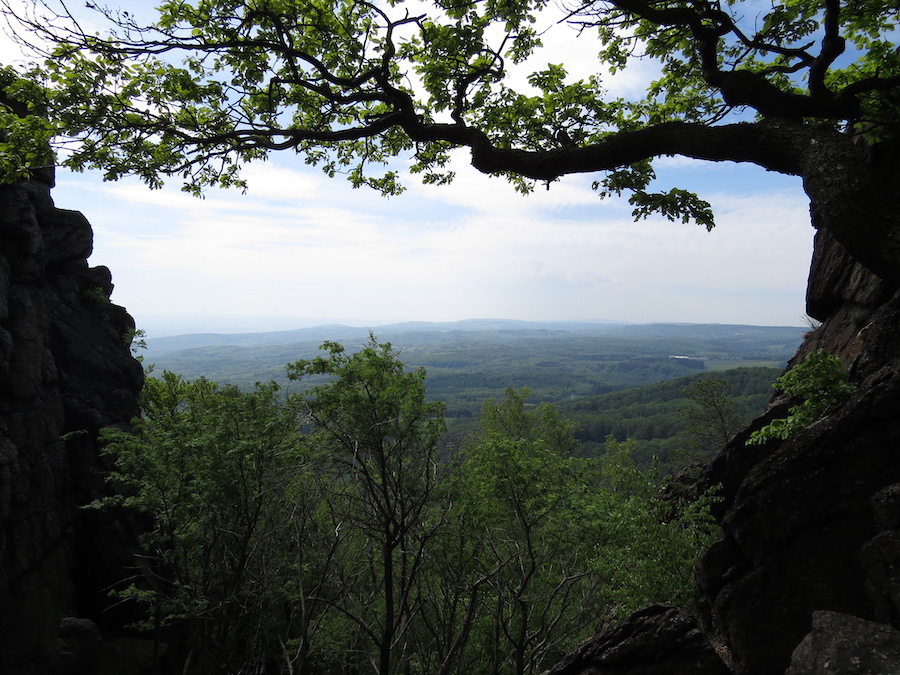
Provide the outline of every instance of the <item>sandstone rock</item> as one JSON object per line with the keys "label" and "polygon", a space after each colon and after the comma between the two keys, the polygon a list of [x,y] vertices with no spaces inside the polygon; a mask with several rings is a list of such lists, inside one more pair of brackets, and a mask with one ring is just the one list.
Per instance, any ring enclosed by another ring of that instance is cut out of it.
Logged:
{"label": "sandstone rock", "polygon": [[793,652],[791,664],[785,675],[896,675],[900,670],[900,632],[890,627],[837,612],[819,611],[813,614],[812,629]]}
{"label": "sandstone rock", "polygon": [[137,412],[136,396],[142,379],[141,367],[131,356],[124,336],[135,326],[125,310],[107,302],[112,287],[108,270],[89,267],[86,259],[91,250],[91,227],[79,213],[57,209],[50,198],[51,173],[46,179],[0,187],[0,673],[7,675],[46,675],[67,664],[59,661],[59,617],[67,614],[87,617],[101,624],[122,624],[121,615],[104,611],[110,602],[104,589],[119,578],[128,560],[128,541],[134,537],[126,523],[83,512],[78,506],[96,498],[105,487],[101,477],[106,469],[98,454],[97,433],[101,426],[127,423]]}
{"label": "sandstone rock", "polygon": [[900,625],[900,483],[888,487],[876,494],[871,501],[873,508],[875,524],[880,531],[861,548],[860,557],[861,563],[866,575],[866,588],[873,606],[873,616],[877,621],[894,626]]}
{"label": "sandstone rock", "polygon": [[826,229],[816,232],[814,253],[809,278],[806,300],[808,314],[816,319],[825,320],[842,308],[848,305],[860,308],[872,308],[884,302],[889,294],[889,290],[878,277],[869,273],[852,259],[849,253],[833,239]]}
{"label": "sandstone rock", "polygon": [[[759,446],[745,446],[747,431],[731,441],[707,469],[702,485],[722,485],[723,502],[718,508],[724,536],[704,557],[699,568],[700,589],[708,604],[709,621],[728,643],[734,655],[734,672],[752,675],[783,674],[795,647],[809,631],[815,611],[831,610],[873,620],[877,613],[873,593],[890,594],[885,585],[890,571],[881,570],[881,587],[873,592],[873,562],[867,566],[861,556],[882,528],[875,520],[897,520],[897,508],[877,518],[869,504],[874,496],[900,481],[900,464],[896,459],[896,441],[900,436],[900,345],[895,337],[900,326],[900,297],[873,275],[868,276],[838,251],[828,249],[839,245],[820,237],[812,274],[832,281],[810,282],[810,289],[831,286],[826,323],[811,333],[793,361],[820,347],[839,356],[849,369],[859,389],[847,403],[790,440]],[[782,415],[789,402],[778,399],[756,427]],[[880,616],[886,619],[889,613],[883,600]]]}
{"label": "sandstone rock", "polygon": [[635,613],[619,625],[585,642],[574,652],[549,671],[546,675],[727,675],[730,671],[702,633],[693,619],[677,608],[662,606],[652,606]]}
{"label": "sandstone rock", "polygon": [[57,675],[91,675],[96,674],[101,664],[103,645],[103,639],[98,628],[94,622],[87,619],[72,617],[64,617],[60,623],[58,643],[59,647],[59,663],[57,667]]}

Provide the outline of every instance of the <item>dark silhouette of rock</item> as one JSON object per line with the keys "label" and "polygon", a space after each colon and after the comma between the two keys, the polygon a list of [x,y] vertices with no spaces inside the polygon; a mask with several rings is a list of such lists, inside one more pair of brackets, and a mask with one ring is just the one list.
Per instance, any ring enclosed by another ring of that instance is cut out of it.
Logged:
{"label": "dark silhouette of rock", "polygon": [[730,671],[699,628],[693,618],[676,608],[657,605],[640,610],[615,627],[589,640],[549,671],[546,675],[727,675]]}
{"label": "dark silhouette of rock", "polygon": [[876,621],[895,626],[900,625],[900,483],[888,487],[876,494],[872,500],[876,526],[878,530],[875,536],[861,548],[861,563],[866,574],[866,588],[873,606],[874,617]]}
{"label": "dark silhouette of rock", "polygon": [[818,611],[813,614],[812,629],[795,650],[786,675],[896,675],[900,656],[900,632],[891,627],[836,612]]}
{"label": "dark silhouette of rock", "polygon": [[58,647],[58,658],[57,671],[58,675],[93,675],[98,672],[101,666],[103,647],[103,638],[96,624],[88,619],[69,617],[65,617],[60,623],[59,628]]}
{"label": "dark silhouette of rock", "polygon": [[65,652],[62,664],[59,657],[60,620],[62,616],[91,618],[101,628],[121,624],[121,614],[106,611],[110,602],[105,588],[122,578],[133,536],[128,522],[78,508],[104,493],[104,463],[98,452],[97,433],[103,426],[127,424],[137,413],[136,398],[143,376],[127,345],[135,324],[125,310],[108,302],[112,287],[109,271],[86,263],[92,247],[92,232],[86,219],[79,213],[56,208],[50,196],[53,172],[43,171],[43,178],[0,187],[0,564],[0,673],[7,675],[47,674],[73,663],[74,652]]}

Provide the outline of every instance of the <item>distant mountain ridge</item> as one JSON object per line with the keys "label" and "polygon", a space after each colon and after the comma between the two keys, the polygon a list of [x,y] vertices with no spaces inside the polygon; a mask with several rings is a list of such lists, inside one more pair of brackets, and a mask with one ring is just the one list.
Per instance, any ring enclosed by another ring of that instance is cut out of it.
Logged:
{"label": "distant mountain ridge", "polygon": [[700,373],[740,367],[782,368],[803,338],[806,328],[715,324],[594,324],[583,322],[537,322],[482,319],[453,322],[411,322],[370,327],[329,325],[286,331],[231,334],[194,334],[147,340],[146,363],[154,365],[157,373],[167,369],[189,379],[204,378],[245,388],[270,379],[292,388],[312,385],[312,380],[288,384],[285,367],[288,363],[321,355],[320,346],[326,340],[341,342],[350,353],[364,346],[371,330],[380,342],[391,342],[408,368],[425,368],[428,395],[446,404],[449,418],[472,419],[487,398],[502,396],[506,387],[529,387],[533,401],[562,402]]}
{"label": "distant mountain ridge", "polygon": [[806,329],[801,327],[723,324],[667,323],[631,324],[612,322],[594,322],[564,321],[544,322],[500,319],[469,319],[449,322],[434,322],[414,321],[366,327],[331,324],[288,330],[245,333],[196,333],[147,339],[148,353],[155,355],[202,347],[246,347],[280,345],[329,340],[365,340],[372,331],[380,341],[395,340],[397,336],[420,333],[490,332],[555,332],[604,335],[624,339],[632,338],[644,340],[655,338],[669,339],[738,340],[742,337],[752,339],[765,336],[797,345]]}

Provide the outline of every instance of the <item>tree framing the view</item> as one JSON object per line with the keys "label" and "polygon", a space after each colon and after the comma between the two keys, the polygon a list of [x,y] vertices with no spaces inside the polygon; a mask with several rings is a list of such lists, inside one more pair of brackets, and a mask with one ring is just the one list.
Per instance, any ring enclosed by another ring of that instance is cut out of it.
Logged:
{"label": "tree framing the view", "polygon": [[439,440],[445,429],[442,404],[426,400],[423,370],[407,372],[389,343],[379,344],[372,335],[363,350],[347,356],[342,345],[330,341],[323,344],[329,356],[290,363],[287,370],[292,381],[315,375],[328,375],[337,379],[313,388],[303,400],[319,462],[320,471],[327,476],[335,496],[328,510],[335,514],[338,531],[343,523],[365,534],[369,555],[353,563],[367,580],[375,597],[358,608],[345,606],[343,610],[377,646],[377,673],[400,672],[396,662],[409,640],[404,634],[418,612],[416,590],[427,546],[444,517],[434,504],[439,474],[437,456]]}
{"label": "tree framing the view", "polygon": [[[577,28],[579,39],[596,39],[598,72],[622,70],[638,57],[655,59],[661,71],[642,100],[607,99],[600,74],[572,82],[563,66],[551,64],[527,77],[533,92],[520,94],[508,85],[507,74],[541,44],[535,18],[549,3],[545,0],[411,3],[350,0],[170,0],[161,5],[155,26],[141,26],[129,12],[96,8],[111,29],[105,37],[83,32],[61,3],[33,2],[27,10],[2,0],[0,6],[19,40],[40,45],[46,60],[31,72],[5,75],[6,98],[23,103],[3,113],[5,126],[41,134],[66,150],[60,161],[76,169],[101,168],[109,180],[134,173],[153,186],[174,175],[195,193],[210,185],[241,185],[239,166],[275,151],[295,151],[330,174],[346,173],[355,185],[367,184],[389,194],[401,191],[393,159],[406,158],[427,183],[451,181],[447,165],[451,149],[468,148],[473,166],[483,173],[507,175],[522,190],[575,173],[597,174],[595,186],[602,194],[630,192],[636,218],[654,213],[714,226],[710,205],[688,191],[652,192],[652,159],[667,155],[755,164],[772,171],[800,176],[811,203],[813,225],[830,233],[861,262],[881,277],[900,283],[898,197],[885,190],[883,162],[895,143],[900,97],[900,52],[896,45],[898,7],[875,0],[787,0],[781,3],[633,0],[565,2],[565,21]],[[7,132],[3,150],[7,177],[46,161],[39,144],[21,142],[28,134]],[[48,122],[22,122],[33,111]]]}

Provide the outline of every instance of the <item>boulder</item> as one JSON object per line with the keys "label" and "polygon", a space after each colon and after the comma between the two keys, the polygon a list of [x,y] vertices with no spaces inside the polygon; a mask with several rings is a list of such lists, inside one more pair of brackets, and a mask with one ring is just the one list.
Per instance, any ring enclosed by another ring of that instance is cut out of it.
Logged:
{"label": "boulder", "polygon": [[791,663],[785,675],[896,675],[900,656],[900,632],[888,626],[841,613],[826,611],[818,611],[813,614],[812,629],[793,652]]}
{"label": "boulder", "polygon": [[59,661],[57,667],[57,675],[93,675],[98,672],[101,665],[103,646],[103,639],[96,624],[88,619],[73,617],[66,617],[60,622],[58,639],[59,653]]}
{"label": "boulder", "polygon": [[680,609],[657,605],[640,610],[615,627],[586,641],[571,654],[549,671],[545,675],[728,675],[730,670],[699,628],[695,620]]}

